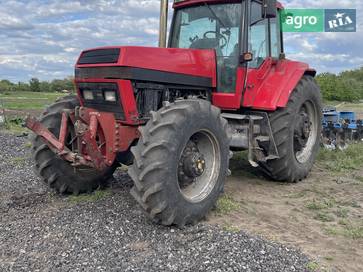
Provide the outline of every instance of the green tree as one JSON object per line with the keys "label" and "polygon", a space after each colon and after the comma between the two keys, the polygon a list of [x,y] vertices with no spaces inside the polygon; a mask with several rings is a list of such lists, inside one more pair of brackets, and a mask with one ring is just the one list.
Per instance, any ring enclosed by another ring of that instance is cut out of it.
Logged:
{"label": "green tree", "polygon": [[40,92],[40,83],[39,79],[35,78],[31,78],[29,82],[30,90],[32,92]]}
{"label": "green tree", "polygon": [[28,83],[18,82],[18,83],[16,86],[15,84],[14,91],[22,91],[22,92],[26,91],[30,91],[30,87]]}
{"label": "green tree", "polygon": [[363,99],[363,67],[355,70],[347,71],[343,72],[338,75],[333,74],[329,73],[324,73],[317,76],[317,80],[320,86],[322,91],[323,97],[326,100],[349,101],[349,102],[358,100]]}
{"label": "green tree", "polygon": [[42,92],[52,92],[52,87],[50,83],[46,81],[41,81],[39,84],[39,91]]}
{"label": "green tree", "polygon": [[64,90],[66,90],[72,92],[74,91],[73,80],[73,78],[66,78],[61,80],[57,79],[52,81],[51,83],[51,87],[53,91],[60,92]]}
{"label": "green tree", "polygon": [[1,80],[0,83],[0,92],[8,92],[13,90],[14,86],[15,85],[8,80]]}

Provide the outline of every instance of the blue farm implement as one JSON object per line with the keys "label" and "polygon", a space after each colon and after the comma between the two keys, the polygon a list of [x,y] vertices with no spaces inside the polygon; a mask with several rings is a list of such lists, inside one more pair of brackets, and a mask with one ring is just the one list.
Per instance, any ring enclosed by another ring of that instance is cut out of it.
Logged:
{"label": "blue farm implement", "polygon": [[323,110],[322,136],[322,140],[324,147],[331,149],[345,149],[349,143],[363,141],[363,120],[358,120],[354,112],[347,111],[343,111],[339,112],[334,108],[327,108]]}

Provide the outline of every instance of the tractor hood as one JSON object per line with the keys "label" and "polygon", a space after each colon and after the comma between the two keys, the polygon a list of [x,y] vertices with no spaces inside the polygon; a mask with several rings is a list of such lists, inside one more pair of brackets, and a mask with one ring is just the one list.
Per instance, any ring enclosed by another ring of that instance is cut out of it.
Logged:
{"label": "tractor hood", "polygon": [[147,81],[163,83],[209,87],[216,87],[216,56],[214,50],[179,49],[171,48],[139,47],[129,46],[123,47],[106,47],[87,50],[81,53],[76,65],[76,79],[125,79]]}

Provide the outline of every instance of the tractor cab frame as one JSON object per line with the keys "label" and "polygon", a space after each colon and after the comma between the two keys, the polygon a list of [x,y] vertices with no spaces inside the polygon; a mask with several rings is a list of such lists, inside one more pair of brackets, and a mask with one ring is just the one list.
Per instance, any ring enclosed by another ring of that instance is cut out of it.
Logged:
{"label": "tractor cab frame", "polygon": [[[194,0],[192,7],[188,1],[179,1],[174,5],[175,11],[172,21],[168,47],[173,48],[183,48],[206,49],[214,48],[216,52],[218,82],[215,97],[223,97],[222,93],[233,93],[242,98],[242,94],[246,86],[247,73],[253,73],[253,70],[259,69],[262,64],[270,58],[277,61],[283,57],[283,39],[280,25],[279,14],[276,10],[277,7],[280,10],[282,6],[273,1],[268,3],[275,6],[272,12],[267,13],[265,4],[261,1],[247,1],[231,1],[227,3],[218,3],[218,1],[205,1],[201,4]],[[228,100],[238,101],[243,99],[234,98]],[[236,82],[243,82],[238,87]],[[230,105],[233,109],[237,106]]]}
{"label": "tractor cab frame", "polygon": [[[246,0],[225,2],[221,1],[197,1],[175,1],[174,6],[175,11],[172,22],[169,40],[169,47],[190,48],[214,48],[216,52],[218,81],[216,90],[212,95],[213,104],[221,108],[235,110],[242,107],[263,110],[275,110],[286,105],[288,97],[297,81],[305,74],[315,76],[316,72],[306,64],[285,60],[282,28],[280,21],[280,11],[284,8],[279,2],[271,1]],[[188,33],[188,28],[192,28],[196,31],[188,38],[183,37],[183,33]],[[211,29],[204,33],[202,39],[195,33],[200,32],[203,27]],[[212,39],[204,35],[211,35],[214,31],[215,35]],[[278,86],[282,86],[271,91],[271,86]],[[186,21],[189,17],[191,22]]]}

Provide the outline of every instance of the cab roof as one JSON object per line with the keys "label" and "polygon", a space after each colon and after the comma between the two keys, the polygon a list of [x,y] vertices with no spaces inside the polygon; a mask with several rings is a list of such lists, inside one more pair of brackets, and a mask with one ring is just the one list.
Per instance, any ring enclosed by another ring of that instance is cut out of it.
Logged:
{"label": "cab roof", "polygon": [[[211,4],[228,3],[238,3],[242,1],[240,0],[174,0],[173,8],[177,9],[189,6],[197,5],[205,3]],[[279,2],[277,2],[277,8],[282,9],[283,9],[283,5]]]}

